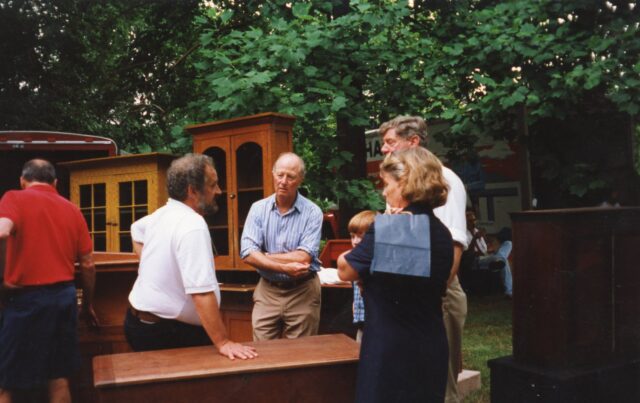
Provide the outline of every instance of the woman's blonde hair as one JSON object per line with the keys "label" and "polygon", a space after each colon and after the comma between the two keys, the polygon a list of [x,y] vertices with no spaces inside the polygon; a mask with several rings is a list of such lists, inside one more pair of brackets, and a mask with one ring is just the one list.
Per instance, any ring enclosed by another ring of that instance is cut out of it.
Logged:
{"label": "woman's blonde hair", "polygon": [[361,234],[367,231],[371,224],[375,221],[375,216],[379,213],[372,210],[365,210],[360,212],[352,217],[348,224],[348,231],[353,234]]}
{"label": "woman's blonde hair", "polygon": [[407,202],[422,204],[434,208],[445,204],[448,193],[448,185],[442,174],[442,164],[438,158],[429,151],[421,147],[414,147],[403,150],[396,151],[387,155],[380,166],[380,172],[390,176],[399,183],[402,188],[402,196]]}

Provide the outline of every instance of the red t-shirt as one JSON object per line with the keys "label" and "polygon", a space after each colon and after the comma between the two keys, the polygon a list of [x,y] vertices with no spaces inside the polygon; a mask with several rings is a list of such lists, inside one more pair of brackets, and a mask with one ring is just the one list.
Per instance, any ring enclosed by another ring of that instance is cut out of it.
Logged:
{"label": "red t-shirt", "polygon": [[79,257],[91,253],[92,244],[86,223],[79,209],[73,204],[58,194],[54,187],[44,184],[36,184],[23,190],[6,192],[0,201],[0,216],[10,219],[14,223],[13,231],[7,242],[7,252],[4,279],[6,283],[23,286],[51,284],[74,279],[74,264]]}

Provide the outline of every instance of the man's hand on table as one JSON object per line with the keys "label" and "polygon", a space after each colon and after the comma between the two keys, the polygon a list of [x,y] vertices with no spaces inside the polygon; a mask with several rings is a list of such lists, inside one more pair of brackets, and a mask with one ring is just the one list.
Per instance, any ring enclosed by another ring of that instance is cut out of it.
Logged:
{"label": "man's hand on table", "polygon": [[228,340],[227,342],[223,343],[221,347],[217,348],[220,354],[227,357],[232,360],[236,358],[247,359],[252,359],[257,357],[258,355],[254,347],[247,346]]}

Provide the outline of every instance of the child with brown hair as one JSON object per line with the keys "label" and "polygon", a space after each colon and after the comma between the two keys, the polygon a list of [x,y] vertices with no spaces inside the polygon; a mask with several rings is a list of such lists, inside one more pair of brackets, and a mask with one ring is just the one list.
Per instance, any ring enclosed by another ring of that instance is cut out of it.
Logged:
{"label": "child with brown hair", "polygon": [[[378,213],[372,210],[365,210],[352,217],[348,225],[348,230],[350,234],[351,242],[353,247],[360,243],[364,235],[374,221],[375,217]],[[361,342],[362,336],[362,331],[365,319],[364,304],[359,284],[354,282],[353,284],[353,322],[357,328],[356,342]]]}

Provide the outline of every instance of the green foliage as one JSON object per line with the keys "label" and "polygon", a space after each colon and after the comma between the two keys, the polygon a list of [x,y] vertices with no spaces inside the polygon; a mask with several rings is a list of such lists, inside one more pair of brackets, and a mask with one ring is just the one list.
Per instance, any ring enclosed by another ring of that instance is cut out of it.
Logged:
{"label": "green foliage", "polygon": [[[637,83],[638,73],[632,70],[637,60],[639,45],[637,39],[637,13],[621,6],[615,13],[600,5],[579,1],[558,2],[549,0],[535,1],[520,0],[509,2],[469,2],[476,7],[468,8],[462,3],[453,14],[443,15],[442,28],[434,33],[449,44],[443,48],[443,57],[436,58],[434,65],[442,68],[452,66],[459,85],[458,97],[465,100],[464,111],[484,128],[491,126],[491,117],[498,118],[515,105],[526,105],[533,124],[538,118],[564,116],[566,106],[585,97],[586,92],[596,89],[611,100],[620,111],[636,110],[640,102]],[[512,128],[503,118],[502,129],[507,132]],[[627,98],[615,96],[621,92],[630,94]],[[463,85],[465,75],[469,85]],[[459,35],[450,35],[455,29]]]}
{"label": "green foliage", "polygon": [[[312,160],[307,181],[309,191],[316,200],[342,201],[372,207],[376,203],[368,188],[349,180],[348,168],[362,163],[358,149],[346,146],[361,143],[362,131],[400,114],[415,114],[452,123],[439,139],[453,150],[450,156],[463,155],[482,133],[498,138],[516,139],[518,117],[526,110],[531,146],[543,176],[573,195],[584,195],[602,183],[590,175],[600,167],[584,153],[565,153],[568,147],[557,147],[555,139],[566,136],[568,145],[598,140],[594,134],[558,132],[549,122],[574,122],[585,116],[602,116],[617,121],[640,113],[639,13],[627,3],[541,0],[474,0],[414,2],[387,0],[214,1],[211,7],[197,0],[81,2],[73,0],[0,0],[0,36],[7,39],[0,42],[0,128],[72,131],[113,137],[127,151],[164,150],[183,152],[190,148],[190,139],[182,129],[183,125],[268,111],[295,114],[295,149]],[[567,168],[563,171],[543,162],[552,160]],[[620,131],[603,127],[605,133]],[[348,149],[353,155],[339,154]]]}
{"label": "green foliage", "polygon": [[196,0],[180,0],[180,7],[168,0],[149,2],[140,0],[100,2],[16,0],[0,2],[0,53],[4,56],[0,68],[0,129],[47,130],[87,133],[111,137],[123,148],[132,152],[151,150],[185,150],[191,148],[181,137],[172,137],[171,126],[185,118],[176,111],[190,99],[193,70],[185,61],[197,37],[193,20],[200,9]]}
{"label": "green foliage", "polygon": [[[640,106],[640,75],[637,67],[640,47],[638,36],[639,13],[628,3],[619,3],[617,7],[596,2],[543,0],[539,1],[517,0],[508,2],[490,1],[465,1],[443,6],[437,15],[438,27],[431,31],[435,40],[446,43],[441,52],[428,63],[433,82],[444,72],[452,84],[447,90],[458,103],[449,105],[446,111],[432,110],[431,116],[444,118],[452,122],[451,133],[459,135],[442,138],[445,143],[460,148],[459,141],[483,132],[497,138],[516,139],[518,115],[526,109],[530,140],[534,144],[534,163],[543,176],[557,186],[557,190],[581,197],[591,190],[604,187],[604,179],[591,175],[603,167],[588,153],[574,153],[577,144],[594,142],[606,132],[623,133],[615,122],[637,116]],[[588,127],[570,132],[554,129],[548,122],[579,122],[586,119],[614,122],[597,133]],[[561,163],[563,169],[556,169],[549,161]],[[567,147],[558,147],[560,137]],[[553,131],[553,136],[547,136],[548,129]]]}
{"label": "green foliage", "polygon": [[[346,119],[351,127],[367,128],[379,125],[380,104],[382,100],[396,101],[397,111],[421,110],[422,103],[417,96],[405,97],[398,91],[401,87],[410,88],[421,73],[419,66],[410,63],[422,45],[420,39],[405,23],[411,11],[403,2],[381,2],[375,7],[364,1],[351,1],[349,12],[337,16],[334,3],[318,1],[296,2],[289,8],[283,0],[256,5],[251,3],[237,5],[232,14],[229,10],[208,13],[208,20],[200,20],[202,33],[196,68],[199,74],[199,94],[191,106],[196,121],[227,118],[272,110],[297,116],[295,131],[296,147],[308,163],[307,186],[312,198],[348,203],[357,208],[373,208],[380,205],[379,198],[368,181],[347,179],[342,173],[342,168],[353,163],[353,155],[339,152],[336,134],[338,119]],[[244,25],[239,19],[249,11],[255,17]]]}
{"label": "green foliage", "polygon": [[385,206],[380,194],[374,187],[372,182],[366,179],[349,180],[338,174],[340,168],[351,161],[353,156],[349,153],[344,151],[337,151],[337,145],[335,139],[335,125],[328,124],[319,136],[314,138],[306,137],[296,142],[295,152],[304,159],[308,173],[303,186],[311,199],[315,202],[325,211],[336,209],[339,205],[344,204],[351,206],[356,209],[367,209],[382,210]]}
{"label": "green foliage", "polygon": [[[598,4],[581,1],[519,0],[508,2],[471,0],[452,2],[417,2],[413,9],[406,2],[354,0],[349,2],[348,12],[335,13],[345,2],[299,1],[288,7],[285,1],[257,4],[252,2],[209,13],[207,20],[200,20],[202,32],[198,69],[200,79],[198,100],[191,105],[197,121],[229,117],[271,110],[293,114],[299,118],[294,137],[299,144],[307,144],[324,159],[310,175],[310,192],[335,200],[350,193],[340,181],[340,158],[336,159],[335,130],[323,132],[336,121],[345,117],[353,127],[376,127],[383,121],[398,114],[420,114],[432,119],[446,119],[452,127],[438,139],[455,150],[470,148],[480,134],[514,140],[520,111],[526,109],[530,133],[535,139],[540,129],[537,123],[549,119],[574,120],[596,108],[604,114],[619,113],[637,114],[640,102],[638,15],[623,4],[615,11]],[[580,164],[590,162],[579,158],[568,162],[569,172],[562,173],[561,188],[580,196],[601,182],[589,182]],[[563,159],[551,143],[535,148],[541,158]],[[560,174],[541,166],[545,176],[558,181]],[[325,189],[322,181],[331,181],[330,190]],[[254,16],[250,21],[244,19],[248,13]],[[606,101],[592,103],[593,98]]]}

